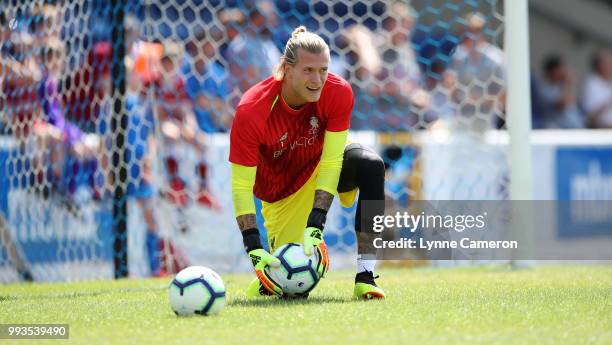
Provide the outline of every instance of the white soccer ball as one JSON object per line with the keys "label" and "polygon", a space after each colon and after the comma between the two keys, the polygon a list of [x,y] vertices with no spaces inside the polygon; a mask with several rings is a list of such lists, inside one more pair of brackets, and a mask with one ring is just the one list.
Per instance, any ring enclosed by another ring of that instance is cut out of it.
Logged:
{"label": "white soccer ball", "polygon": [[281,263],[279,267],[275,267],[267,266],[265,270],[266,275],[273,281],[282,288],[284,295],[288,297],[297,297],[304,296],[314,289],[320,279],[317,270],[320,260],[315,249],[310,257],[305,255],[301,244],[289,243],[282,246],[272,254],[279,259]]}
{"label": "white soccer ball", "polygon": [[224,283],[218,274],[211,269],[201,266],[190,266],[180,271],[170,285],[169,290],[169,298],[171,306],[177,316],[206,315],[213,315],[218,313],[224,306],[226,302],[226,293]]}

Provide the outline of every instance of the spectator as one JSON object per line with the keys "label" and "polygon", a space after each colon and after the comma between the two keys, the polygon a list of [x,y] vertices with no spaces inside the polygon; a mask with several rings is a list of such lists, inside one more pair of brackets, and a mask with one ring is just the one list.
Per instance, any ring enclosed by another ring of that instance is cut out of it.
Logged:
{"label": "spectator", "polygon": [[143,83],[148,85],[152,85],[157,82],[158,82],[161,76],[161,59],[163,52],[163,45],[159,42],[150,42],[141,40],[137,40],[132,42],[128,48],[129,54],[126,58],[126,66],[131,72],[128,77],[128,82],[129,88],[135,91],[139,90]]}
{"label": "spectator", "polygon": [[[8,19],[3,11],[0,10],[0,89],[4,92],[0,92],[0,113],[4,114],[6,101],[4,91],[8,90],[5,86],[5,80],[9,77],[10,71],[15,70],[13,66],[17,67],[18,63],[11,58],[8,54],[8,44],[10,36],[10,29],[8,25]],[[8,125],[7,120],[4,116],[0,116],[0,134],[5,134],[8,130]]]}
{"label": "spectator", "polygon": [[232,94],[231,104],[236,106],[239,98],[234,96],[239,96],[256,83],[270,76],[275,66],[279,63],[281,54],[279,50],[272,40],[270,32],[266,27],[266,19],[258,9],[254,6],[246,16],[239,16],[233,19],[238,21],[226,23],[226,25],[231,26],[238,24],[239,32],[229,44],[227,54],[232,85],[231,89],[234,92],[238,91],[239,95]]}
{"label": "spectator", "polygon": [[[66,118],[76,124],[85,132],[104,135],[109,128],[104,127],[110,110],[103,108],[109,106],[111,94],[111,84],[110,67],[112,56],[112,47],[110,42],[106,41],[102,41],[93,45],[91,49],[87,51],[86,58],[83,64],[68,73],[64,80],[63,104],[66,106]],[[73,92],[76,88],[80,92]]]}
{"label": "spectator", "polygon": [[383,30],[379,32],[375,35],[375,45],[380,57],[382,63],[378,71],[376,71],[376,78],[382,86],[382,93],[391,97],[397,97],[408,98],[418,88],[418,84],[422,78],[421,71],[417,63],[416,56],[410,40],[411,31],[414,25],[414,12],[410,6],[400,2],[396,2],[389,6],[387,14],[383,21],[382,26]]}
{"label": "spectator", "polygon": [[612,128],[612,52],[607,50],[597,52],[593,55],[591,65],[592,72],[588,77],[585,83],[582,97],[583,107],[586,113],[588,123],[590,127],[597,128]]}
{"label": "spectator", "polygon": [[149,88],[141,84],[136,93],[133,89],[128,91],[126,105],[129,121],[127,135],[127,163],[129,167],[129,176],[127,188],[128,197],[135,199],[142,212],[146,228],[145,247],[147,253],[149,273],[153,276],[162,276],[166,273],[160,268],[161,255],[161,242],[154,214],[154,197],[152,165],[152,155],[154,151],[153,131],[154,125],[154,118],[150,100],[147,100]]}
{"label": "spectator", "polygon": [[377,104],[378,99],[372,94],[372,89],[375,85],[374,80],[374,75],[380,68],[382,63],[375,46],[373,33],[366,27],[360,24],[355,24],[347,28],[340,35],[339,40],[339,46],[343,47],[346,51],[345,56],[347,67],[346,77],[351,83],[355,96],[354,116],[351,120],[351,129],[380,128],[384,127],[384,119],[379,116],[371,116],[376,110],[372,108]]}
{"label": "spectator", "polygon": [[[363,25],[354,25],[347,30],[346,35],[351,43],[358,62],[355,66],[358,87],[357,92],[358,113],[364,105],[369,109],[363,113],[378,113],[384,122],[378,124],[374,123],[375,119],[368,117],[365,123],[361,123],[358,116],[352,128],[367,127],[402,129],[410,129],[419,123],[419,116],[416,112],[426,106],[429,99],[427,94],[420,86],[422,74],[416,60],[416,56],[410,40],[411,31],[414,24],[414,15],[411,7],[401,2],[396,2],[387,6],[387,10],[382,23],[382,31],[373,33]],[[373,103],[374,109],[369,108]]]}
{"label": "spectator", "polygon": [[217,53],[214,43],[222,41],[222,32],[211,30],[208,38],[205,32],[201,32],[191,41],[187,45],[187,53],[181,69],[182,74],[186,80],[186,92],[193,105],[194,111],[199,128],[206,133],[221,132],[227,131],[231,125],[232,118],[226,100],[230,90],[227,71],[215,58]]}
{"label": "spectator", "polygon": [[[188,266],[188,262],[180,251],[175,251],[172,239],[160,237],[158,223],[155,217],[155,195],[153,165],[156,143],[155,139],[154,88],[160,85],[163,45],[159,43],[141,41],[136,27],[133,22],[128,28],[128,49],[130,53],[127,59],[126,66],[129,83],[128,82],[126,105],[128,118],[127,143],[126,148],[127,154],[126,158],[129,169],[129,175],[127,189],[127,196],[135,201],[142,212],[144,223],[146,228],[145,247],[149,272],[153,276],[165,276],[171,268],[168,259],[172,262],[172,266],[179,269]],[[173,248],[174,257],[168,258],[165,254],[165,248]],[[157,102],[166,102],[163,98]]]}
{"label": "spectator", "polygon": [[180,59],[183,55],[182,46],[177,43],[168,41],[164,45],[164,49],[161,61],[162,72],[157,91],[158,102],[157,107],[157,112],[163,138],[168,151],[165,160],[169,180],[170,188],[166,196],[169,200],[180,206],[186,206],[189,201],[188,196],[185,191],[186,187],[184,179],[180,177],[179,164],[181,158],[176,155],[183,142],[194,148],[199,160],[196,166],[196,174],[199,186],[196,198],[199,204],[218,211],[219,205],[210,192],[207,179],[207,166],[205,158],[206,142],[206,136],[198,127],[192,107],[185,89],[185,82],[179,71]]}
{"label": "spectator", "polygon": [[[94,133],[86,133],[64,116],[65,110],[61,102],[59,80],[64,62],[64,44],[56,38],[49,38],[46,42],[41,55],[41,68],[43,76],[38,95],[45,116],[33,126],[34,132],[43,142],[43,146],[50,155],[50,167],[52,171],[47,177],[53,190],[58,191],[66,196],[72,196],[79,186],[88,186],[95,197],[99,197],[103,194],[97,187],[94,180],[94,176],[99,167],[99,162],[103,156],[101,136]],[[108,182],[109,171],[105,171],[106,182]]]}
{"label": "spectator", "polygon": [[75,190],[82,185],[93,186],[93,174],[96,167],[95,155],[100,146],[99,138],[87,136],[76,126],[65,118],[59,91],[59,76],[63,68],[63,57],[64,47],[62,42],[50,36],[38,50],[34,50],[30,44],[34,39],[25,31],[15,35],[18,40],[13,40],[16,54],[23,62],[14,59],[12,64],[16,67],[2,83],[3,90],[7,95],[6,106],[11,132],[20,144],[18,155],[25,157],[31,167],[28,184],[22,184],[22,188],[35,187],[33,190],[45,198],[54,197],[73,214],[78,207],[72,200]]}
{"label": "spectator", "polygon": [[539,110],[538,119],[534,124],[534,128],[583,128],[583,122],[582,117],[576,105],[576,99],[574,87],[574,82],[571,71],[563,59],[557,55],[551,55],[544,60],[543,67],[543,73],[544,79],[536,86],[540,88],[537,93],[538,97]]}
{"label": "spectator", "polygon": [[[8,83],[13,74],[21,74],[25,78],[21,72],[22,67],[20,63],[15,60],[8,55],[7,43],[9,42],[10,34],[9,22],[7,17],[2,10],[0,13],[0,90],[4,91],[9,90]],[[0,212],[0,243],[2,243],[2,248],[8,257],[13,263],[17,272],[22,279],[26,281],[32,281],[33,277],[29,265],[22,254],[19,250],[14,241],[2,214]],[[4,97],[4,92],[0,92],[0,114],[4,114],[6,101]],[[3,121],[7,120],[0,115],[0,135],[5,134],[6,129],[3,127],[8,124]],[[31,82],[31,75],[26,78]]]}
{"label": "spectator", "polygon": [[499,48],[489,43],[483,33],[486,22],[484,17],[478,13],[470,13],[465,18],[467,28],[462,41],[457,47],[453,55],[449,73],[453,86],[453,101],[459,105],[458,116],[456,123],[457,128],[481,132],[488,129],[501,126],[505,99],[505,73],[503,53]]}
{"label": "spectator", "polygon": [[20,141],[26,141],[32,126],[41,116],[41,111],[40,104],[37,97],[38,86],[41,78],[42,72],[34,54],[33,39],[27,32],[12,31],[7,27],[9,39],[1,56],[3,67],[10,67],[2,69],[2,90],[5,97],[4,102],[6,120],[14,137]]}
{"label": "spectator", "polygon": [[382,63],[380,56],[376,49],[374,34],[365,26],[360,24],[356,24],[347,28],[341,36],[341,41],[346,40],[347,58],[348,65],[353,67],[354,72],[347,76],[356,83],[358,88],[368,89],[376,73],[381,69]]}
{"label": "spectator", "polygon": [[60,35],[62,28],[62,20],[61,9],[55,4],[50,3],[45,5],[34,4],[32,11],[32,17],[29,21],[29,29],[34,37],[35,42],[35,46],[40,47],[47,43],[50,40],[55,41],[60,40]]}
{"label": "spectator", "polygon": [[423,115],[423,121],[427,124],[439,124],[446,123],[451,119],[455,117],[457,110],[457,105],[452,101],[451,94],[451,81],[445,71],[445,63],[439,59],[435,59],[430,65],[429,70],[425,75],[422,87],[428,95],[428,100],[425,104]]}

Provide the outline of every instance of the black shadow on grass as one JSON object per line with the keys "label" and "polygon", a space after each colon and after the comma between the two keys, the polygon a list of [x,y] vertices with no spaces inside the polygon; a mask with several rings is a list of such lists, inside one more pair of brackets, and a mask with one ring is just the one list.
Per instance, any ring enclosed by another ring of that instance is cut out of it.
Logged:
{"label": "black shadow on grass", "polygon": [[328,296],[314,296],[306,299],[293,299],[269,297],[254,299],[250,299],[240,298],[232,300],[227,304],[230,306],[256,307],[279,306],[303,305],[314,304],[331,304],[329,303],[338,304],[359,302],[359,300],[351,298],[334,297]]}

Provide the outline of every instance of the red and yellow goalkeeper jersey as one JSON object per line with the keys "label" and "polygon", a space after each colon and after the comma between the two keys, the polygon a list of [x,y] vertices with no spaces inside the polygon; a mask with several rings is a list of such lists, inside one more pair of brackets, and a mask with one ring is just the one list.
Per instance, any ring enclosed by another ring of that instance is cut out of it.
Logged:
{"label": "red and yellow goalkeeper jersey", "polygon": [[280,96],[282,81],[278,81],[271,77],[255,85],[244,94],[237,108],[230,135],[230,149],[229,162],[250,167],[257,166],[254,194],[263,201],[274,202],[293,194],[303,186],[315,169],[321,157],[325,131],[337,132],[347,130],[350,125],[350,117],[354,101],[351,85],[340,76],[329,73],[318,102],[306,104],[297,110],[290,108]]}

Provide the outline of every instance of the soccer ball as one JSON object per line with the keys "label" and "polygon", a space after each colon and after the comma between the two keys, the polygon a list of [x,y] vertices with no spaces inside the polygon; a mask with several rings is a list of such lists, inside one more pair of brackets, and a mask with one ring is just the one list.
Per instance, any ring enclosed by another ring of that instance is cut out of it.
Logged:
{"label": "soccer ball", "polygon": [[177,316],[206,315],[210,315],[217,314],[224,307],[226,300],[225,288],[222,280],[218,274],[211,269],[201,266],[190,266],[180,271],[170,285],[169,290],[169,296],[171,307]]}
{"label": "soccer ball", "polygon": [[275,267],[267,266],[265,270],[266,276],[281,287],[285,297],[301,297],[305,296],[314,289],[320,279],[317,272],[317,268],[320,262],[318,251],[314,250],[311,256],[305,256],[302,244],[289,243],[275,250],[273,255],[279,259],[281,263],[279,267]]}

